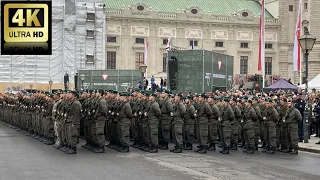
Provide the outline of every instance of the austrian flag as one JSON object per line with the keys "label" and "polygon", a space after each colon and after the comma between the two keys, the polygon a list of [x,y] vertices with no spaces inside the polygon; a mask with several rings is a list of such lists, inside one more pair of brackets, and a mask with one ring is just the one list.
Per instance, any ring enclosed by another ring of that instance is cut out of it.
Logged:
{"label": "austrian flag", "polygon": [[261,69],[264,73],[264,69],[265,51],[265,19],[265,0],[262,0],[261,5],[262,5],[261,9],[260,20],[260,29],[259,46],[259,52],[258,67],[258,71],[261,71]]}
{"label": "austrian flag", "polygon": [[298,12],[296,24],[295,37],[294,43],[293,56],[293,67],[295,72],[300,72],[301,69],[300,64],[301,64],[300,55],[301,51],[300,50],[299,40],[301,32],[301,12],[302,0],[299,0],[299,3]]}

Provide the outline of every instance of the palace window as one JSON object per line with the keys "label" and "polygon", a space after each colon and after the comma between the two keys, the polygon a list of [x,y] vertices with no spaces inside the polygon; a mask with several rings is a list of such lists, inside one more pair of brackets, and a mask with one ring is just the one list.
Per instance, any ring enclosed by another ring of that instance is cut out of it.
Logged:
{"label": "palace window", "polygon": [[248,74],[248,56],[241,56],[240,59],[240,74]]}
{"label": "palace window", "polygon": [[144,43],[144,38],[136,38],[136,39],[135,43],[138,44],[144,44],[145,42]]}
{"label": "palace window", "polygon": [[108,36],[107,38],[107,42],[117,43],[116,42],[117,38],[115,37]]}
{"label": "palace window", "polygon": [[249,44],[247,43],[241,43],[240,46],[242,48],[248,48],[249,46]]}
{"label": "palace window", "polygon": [[272,57],[265,57],[265,74],[268,75],[272,75]]}
{"label": "palace window", "polygon": [[140,52],[136,52],[135,55],[135,69],[138,70],[139,70],[140,65],[143,64],[144,64],[144,53]]}
{"label": "palace window", "polygon": [[107,51],[107,69],[116,69],[116,52],[114,51]]}

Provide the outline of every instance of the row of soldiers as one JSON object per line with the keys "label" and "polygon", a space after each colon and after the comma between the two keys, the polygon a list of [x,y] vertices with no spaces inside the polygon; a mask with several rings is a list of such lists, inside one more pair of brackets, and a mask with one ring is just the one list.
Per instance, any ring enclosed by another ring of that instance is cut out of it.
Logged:
{"label": "row of soldiers", "polygon": [[[301,119],[301,115],[293,106],[292,100],[282,99],[279,107],[272,98],[252,97],[243,96],[242,98],[229,97],[219,98],[203,94],[195,96],[190,95],[185,97],[179,94],[171,96],[169,91],[158,91],[154,94],[145,93],[137,90],[131,94],[114,91],[110,91],[103,96],[105,97],[100,97],[103,92],[98,93],[98,97],[103,99],[98,103],[94,103],[96,95],[95,93],[86,93],[81,96],[80,101],[84,109],[82,117],[87,144],[83,146],[96,152],[104,152],[105,138],[111,142],[106,146],[121,152],[128,152],[130,144],[130,136],[133,141],[132,147],[138,148],[144,151],[151,152],[158,152],[158,149],[166,150],[172,137],[176,147],[170,152],[181,153],[182,149],[191,150],[197,139],[199,145],[196,151],[200,153],[205,153],[209,150],[216,150],[216,144],[220,141],[222,148],[221,153],[228,154],[230,149],[237,150],[238,141],[241,147],[245,147],[245,152],[251,154],[258,149],[258,144],[260,140],[264,143],[262,152],[266,152],[272,154],[277,150],[297,154],[298,150],[296,125]],[[93,120],[90,114],[98,106],[102,107],[105,118],[101,117],[100,120]],[[91,124],[95,121],[95,125]]]}
{"label": "row of soldiers", "polygon": [[183,150],[193,150],[193,144],[197,141],[199,145],[195,151],[201,153],[207,153],[207,149],[211,151],[216,150],[216,144],[220,143],[222,148],[220,153],[229,154],[229,150],[237,150],[238,142],[245,152],[251,154],[258,149],[259,140],[263,142],[264,152],[272,154],[277,150],[298,154],[298,124],[301,119],[301,115],[290,98],[282,98],[279,107],[272,98],[257,96],[213,96],[204,94],[183,96],[181,94],[171,95],[168,90],[151,94],[136,90],[132,93],[120,93],[116,91],[83,92],[78,99],[78,93],[73,91],[46,95],[42,93],[37,93],[30,96],[18,95],[14,97],[0,96],[0,116],[1,120],[11,125],[22,132],[35,138],[47,144],[53,144],[58,149],[69,154],[75,154],[79,136],[81,131],[87,143],[82,147],[97,153],[104,153],[107,139],[110,143],[106,146],[121,152],[129,152],[129,146],[151,153],[156,153],[159,149],[166,150],[172,137],[175,147],[170,152],[179,153]]}
{"label": "row of soldiers", "polygon": [[75,154],[78,141],[79,121],[80,117],[81,105],[77,99],[78,95],[75,91],[66,92],[60,95],[60,93],[55,94],[45,93],[40,91],[34,94],[24,96],[20,93],[13,97],[9,96],[0,96],[0,120],[9,126],[24,134],[40,141],[48,145],[53,145],[57,148],[68,154]]}

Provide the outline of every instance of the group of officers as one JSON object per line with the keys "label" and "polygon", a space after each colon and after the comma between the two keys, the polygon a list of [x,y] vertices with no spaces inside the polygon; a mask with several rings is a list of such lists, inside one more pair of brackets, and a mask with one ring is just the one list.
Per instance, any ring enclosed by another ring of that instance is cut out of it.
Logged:
{"label": "group of officers", "polygon": [[[223,149],[219,152],[228,155],[230,150],[236,150],[241,146],[245,153],[252,154],[261,147],[263,152],[273,154],[277,151],[294,154],[298,154],[298,124],[302,119],[301,113],[294,106],[294,100],[285,93],[280,96],[269,95],[261,93],[256,94],[232,92],[187,95],[177,94],[173,95],[167,90],[158,90],[152,93],[136,90],[130,93],[110,90],[102,91],[88,91],[79,93],[75,91],[59,91],[54,94],[39,92],[29,95],[18,94],[14,96],[0,95],[0,120],[9,126],[48,145],[52,145],[56,148],[68,154],[76,154],[80,135],[87,141],[82,147],[97,153],[105,153],[105,146],[121,152],[129,152],[129,147],[138,148],[149,153],[157,153],[158,149],[165,150],[169,149],[168,145],[172,140],[175,145],[170,151],[174,153],[180,153],[184,150],[193,150],[193,145],[197,143],[195,151],[202,154],[216,150],[216,143]],[[257,147],[260,142],[261,146]]]}

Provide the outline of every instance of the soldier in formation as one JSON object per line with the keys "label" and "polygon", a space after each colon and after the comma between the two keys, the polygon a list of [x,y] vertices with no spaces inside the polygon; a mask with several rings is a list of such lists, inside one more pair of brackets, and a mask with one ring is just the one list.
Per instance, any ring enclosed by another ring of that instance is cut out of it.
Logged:
{"label": "soldier in formation", "polygon": [[[146,152],[157,153],[159,149],[167,150],[171,141],[176,145],[170,151],[174,153],[182,153],[182,150],[193,150],[193,144],[199,142],[195,151],[201,154],[216,150],[216,143],[222,147],[220,153],[229,154],[231,150],[238,150],[238,145],[243,148],[245,153],[252,154],[258,150],[258,143],[262,141],[262,151],[272,155],[277,151],[294,154],[298,154],[298,125],[302,120],[301,112],[295,106],[293,96],[284,92],[276,94],[278,95],[262,93],[253,94],[245,91],[205,93],[183,96],[183,94],[172,94],[167,90],[163,91],[159,90],[154,93],[135,90],[131,93],[125,92],[97,90],[84,91],[86,92],[60,91],[54,94],[39,92],[34,94],[0,95],[0,120],[9,126],[48,145],[52,145],[59,150],[68,154],[76,154],[78,141],[81,133],[86,142],[82,147],[96,153],[105,153],[105,146],[123,153],[129,152],[129,146]],[[280,99],[280,103],[276,104],[277,99]]]}

